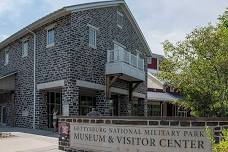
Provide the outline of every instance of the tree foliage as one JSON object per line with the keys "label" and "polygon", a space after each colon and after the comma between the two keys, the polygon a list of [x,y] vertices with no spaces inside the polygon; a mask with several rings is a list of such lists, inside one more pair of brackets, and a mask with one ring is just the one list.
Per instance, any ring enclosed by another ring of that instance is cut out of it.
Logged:
{"label": "tree foliage", "polygon": [[207,26],[198,28],[194,30],[186,36],[185,40],[179,42],[175,44],[170,43],[172,42],[166,41],[163,43],[166,59],[162,62],[161,67],[161,71],[162,71],[159,75],[160,78],[164,80],[170,85],[178,89],[183,97],[178,103],[187,108],[191,110],[193,115],[200,116],[228,116],[228,10],[223,15],[219,17],[218,22],[215,26],[210,24]]}
{"label": "tree foliage", "polygon": [[215,152],[228,152],[228,130],[226,129],[224,129],[220,135],[221,139],[222,140],[218,143],[216,143],[214,137],[214,133],[211,128],[206,128],[206,130],[205,130],[209,140],[211,142],[212,146],[212,151]]}

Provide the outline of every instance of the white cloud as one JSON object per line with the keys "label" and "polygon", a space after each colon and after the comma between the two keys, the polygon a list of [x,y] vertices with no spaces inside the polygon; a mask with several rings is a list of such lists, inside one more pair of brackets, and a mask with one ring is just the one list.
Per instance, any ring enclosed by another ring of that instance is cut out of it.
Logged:
{"label": "white cloud", "polygon": [[[203,26],[210,22],[215,23],[219,14],[222,14],[226,7],[228,7],[228,0],[170,0],[125,0],[129,6],[141,28],[151,48],[152,52],[156,53],[163,54],[161,42],[165,40],[169,40],[172,42],[176,42],[180,40],[184,39],[185,35],[191,31],[198,26]],[[31,23],[39,18],[44,16],[51,12],[52,12],[65,6],[97,1],[105,1],[103,0],[0,0],[0,40],[1,40],[17,31],[21,28]]]}
{"label": "white cloud", "polygon": [[44,3],[48,6],[49,6],[50,10],[56,10],[61,8],[65,6],[75,5],[85,3],[100,1],[105,1],[103,0],[43,0]]}
{"label": "white cloud", "polygon": [[182,0],[143,0],[143,2],[139,0],[126,0],[128,4],[140,26],[150,46],[153,53],[163,54],[161,42],[165,40],[169,40],[174,43],[184,39],[186,34],[190,33],[194,28],[207,25],[210,22],[214,23],[217,21],[217,17],[224,12],[225,8],[228,7],[228,1],[226,0]]}
{"label": "white cloud", "polygon": [[15,17],[19,17],[21,15],[21,11],[24,10],[25,7],[33,1],[29,0],[0,0],[0,17],[14,18],[15,20]]}

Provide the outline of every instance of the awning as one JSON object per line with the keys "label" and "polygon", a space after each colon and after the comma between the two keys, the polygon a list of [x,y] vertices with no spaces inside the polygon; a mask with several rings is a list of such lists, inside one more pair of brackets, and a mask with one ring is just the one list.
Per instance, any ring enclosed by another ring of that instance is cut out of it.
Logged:
{"label": "awning", "polygon": [[156,92],[147,92],[147,99],[150,100],[157,101],[161,101],[165,102],[170,101],[177,100],[181,98],[180,96],[169,94],[171,93]]}
{"label": "awning", "polygon": [[15,90],[15,76],[16,72],[14,72],[9,74],[8,74],[1,77],[0,78],[0,92],[11,91]]}

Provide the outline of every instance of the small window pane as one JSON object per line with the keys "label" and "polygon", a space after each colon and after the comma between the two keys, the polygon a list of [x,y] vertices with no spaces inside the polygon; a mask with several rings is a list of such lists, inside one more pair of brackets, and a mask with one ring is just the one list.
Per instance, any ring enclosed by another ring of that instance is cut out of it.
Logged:
{"label": "small window pane", "polygon": [[121,29],[123,27],[123,23],[124,19],[123,18],[123,14],[121,12],[117,11],[117,24]]}
{"label": "small window pane", "polygon": [[91,27],[89,27],[89,45],[92,47],[96,47],[96,29],[95,29]]}
{"label": "small window pane", "polygon": [[26,42],[23,42],[22,51],[22,57],[24,57],[28,55],[28,41],[24,41]]}
{"label": "small window pane", "polygon": [[54,29],[49,29],[47,35],[48,33],[47,38],[47,45],[55,44],[54,43]]}

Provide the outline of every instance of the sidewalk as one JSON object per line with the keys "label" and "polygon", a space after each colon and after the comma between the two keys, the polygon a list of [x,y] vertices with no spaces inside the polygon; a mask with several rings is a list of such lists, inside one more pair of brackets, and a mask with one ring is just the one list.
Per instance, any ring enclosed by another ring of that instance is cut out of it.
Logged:
{"label": "sidewalk", "polygon": [[0,132],[12,133],[11,134],[15,136],[13,137],[12,137],[0,139],[0,151],[7,152],[64,152],[59,150],[58,149],[58,135],[54,133],[49,131],[37,130],[21,128],[0,128]]}

